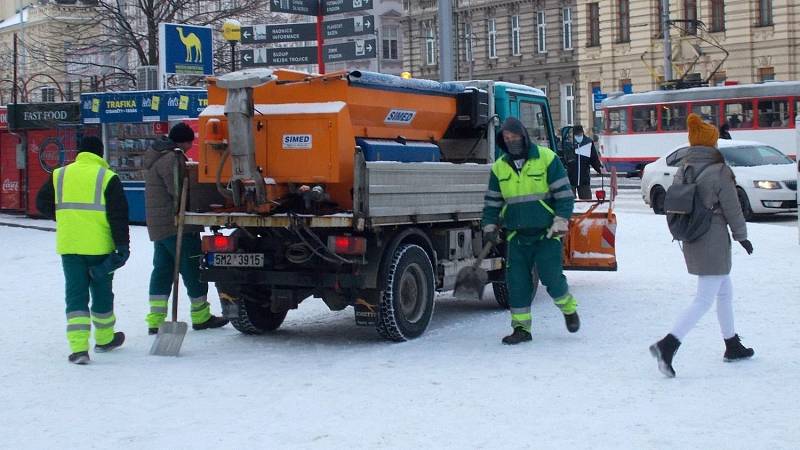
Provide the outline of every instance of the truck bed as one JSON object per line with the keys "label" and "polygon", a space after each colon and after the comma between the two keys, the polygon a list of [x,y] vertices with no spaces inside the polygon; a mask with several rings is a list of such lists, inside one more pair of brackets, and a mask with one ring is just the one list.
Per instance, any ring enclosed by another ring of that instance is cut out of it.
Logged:
{"label": "truck bed", "polygon": [[[479,220],[483,207],[483,200],[488,180],[490,165],[476,164],[375,162],[365,162],[357,157],[354,182],[354,211],[330,215],[313,216],[309,215],[293,215],[294,220],[302,220],[311,228],[350,228],[363,229],[373,227],[419,223],[432,223]],[[210,226],[276,227],[287,227],[292,219],[286,213],[263,216],[254,214],[226,212],[222,213],[186,213],[186,224]]]}

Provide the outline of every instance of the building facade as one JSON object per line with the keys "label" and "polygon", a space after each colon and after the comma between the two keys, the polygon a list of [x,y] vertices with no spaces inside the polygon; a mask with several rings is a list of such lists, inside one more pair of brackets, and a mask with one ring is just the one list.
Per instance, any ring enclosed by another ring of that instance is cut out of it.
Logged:
{"label": "building facade", "polygon": [[[558,126],[572,125],[578,122],[577,112],[582,98],[578,81],[579,49],[575,27],[577,9],[574,1],[517,0],[513,1],[471,0],[453,0],[454,13],[453,26],[453,43],[456,79],[490,79],[524,84],[542,89],[549,97],[554,123]],[[438,47],[437,2],[429,0],[405,1],[407,15],[404,24],[405,44],[404,57],[407,70],[415,77],[438,79],[439,68]]]}
{"label": "building facade", "polygon": [[[490,79],[516,82],[544,89],[549,97],[555,123],[563,126],[580,123],[590,127],[599,125],[594,110],[593,89],[606,93],[624,91],[641,92],[660,88],[663,82],[663,40],[661,20],[661,0],[498,0],[453,0],[455,74],[458,79]],[[792,0],[670,0],[670,29],[673,80],[691,74],[714,85],[729,82],[748,83],[772,80],[796,80],[800,78],[800,4]],[[404,68],[415,77],[439,79],[437,0],[403,0]]]}

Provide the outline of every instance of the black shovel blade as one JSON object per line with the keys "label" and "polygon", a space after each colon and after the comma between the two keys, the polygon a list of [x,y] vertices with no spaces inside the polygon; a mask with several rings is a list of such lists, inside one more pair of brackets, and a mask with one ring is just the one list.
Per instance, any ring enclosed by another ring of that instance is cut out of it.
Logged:
{"label": "black shovel blade", "polygon": [[485,270],[471,266],[460,269],[454,287],[453,296],[458,299],[473,300],[480,300],[482,297],[483,290],[488,280],[488,276]]}

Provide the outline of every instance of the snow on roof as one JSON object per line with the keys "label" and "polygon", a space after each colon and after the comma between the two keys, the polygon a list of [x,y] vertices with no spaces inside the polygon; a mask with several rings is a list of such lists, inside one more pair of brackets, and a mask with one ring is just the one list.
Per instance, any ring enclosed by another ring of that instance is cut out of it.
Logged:
{"label": "snow on roof", "polygon": [[541,96],[545,96],[544,92],[539,89],[524,85],[502,81],[495,82],[495,86],[503,87],[507,90],[511,90],[523,92]]}
{"label": "snow on roof", "polygon": [[29,22],[29,8],[24,8],[22,15],[18,12],[11,16],[0,21],[0,29],[12,27],[18,25],[23,22]]}

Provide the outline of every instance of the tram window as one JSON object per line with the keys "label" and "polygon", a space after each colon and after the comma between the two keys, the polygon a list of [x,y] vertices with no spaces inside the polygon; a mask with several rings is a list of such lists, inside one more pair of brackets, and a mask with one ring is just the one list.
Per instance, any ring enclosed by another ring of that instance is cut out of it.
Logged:
{"label": "tram window", "polygon": [[608,115],[609,120],[608,127],[609,132],[614,134],[627,133],[627,109],[612,109],[614,110],[609,110]]}
{"label": "tram window", "polygon": [[738,128],[753,128],[753,107],[751,102],[735,102],[733,103],[726,103],[725,108],[725,117],[731,129]]}
{"label": "tram window", "polygon": [[656,131],[657,115],[655,106],[642,106],[640,107],[633,107],[632,109],[633,133],[653,132]]}
{"label": "tram window", "polygon": [[685,105],[662,105],[662,120],[661,122],[662,130],[667,131],[686,131],[686,122],[687,116],[686,111],[687,109]]}
{"label": "tram window", "polygon": [[783,128],[789,126],[789,122],[788,99],[770,99],[768,100],[761,100],[758,102],[759,118],[759,128]]}
{"label": "tram window", "polygon": [[714,125],[719,127],[719,113],[718,115],[719,108],[717,104],[696,104],[692,106],[692,112],[698,115],[706,122]]}

